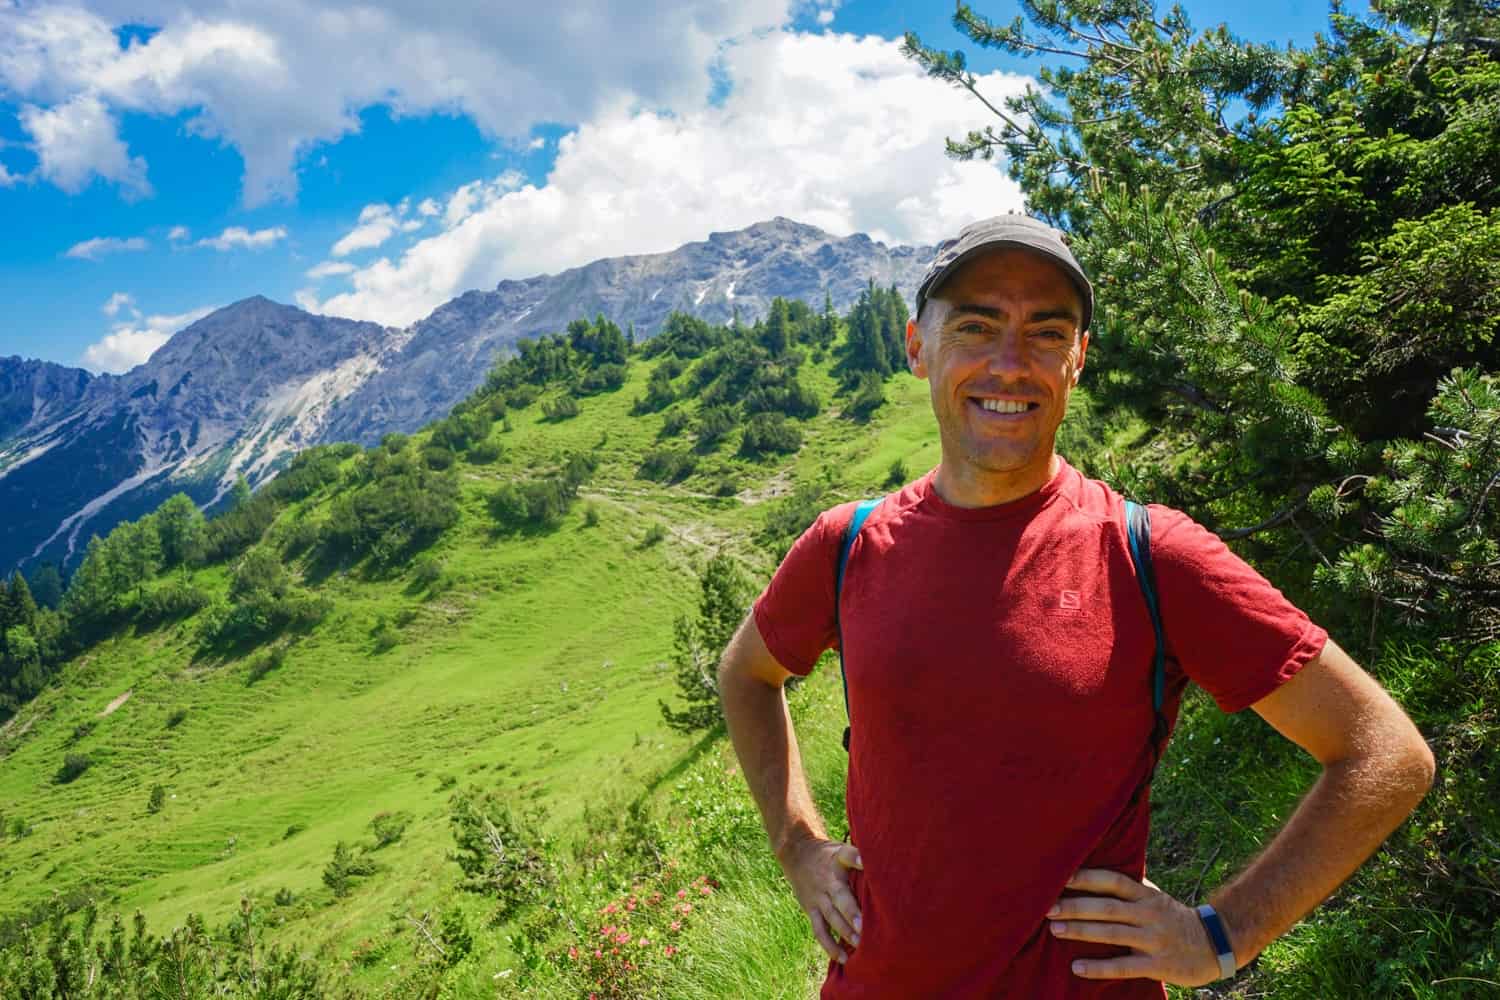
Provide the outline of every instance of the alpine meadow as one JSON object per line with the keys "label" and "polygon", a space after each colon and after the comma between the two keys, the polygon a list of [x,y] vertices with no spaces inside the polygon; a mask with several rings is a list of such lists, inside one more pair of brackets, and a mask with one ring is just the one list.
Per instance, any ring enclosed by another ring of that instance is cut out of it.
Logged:
{"label": "alpine meadow", "polygon": [[[906,371],[907,289],[869,280],[851,307],[777,296],[754,319],[673,312],[650,331],[598,312],[495,353],[480,387],[420,431],[302,449],[255,490],[243,478],[215,506],[181,494],[91,540],[75,567],[22,565],[0,590],[0,998],[180,998],[796,998],[815,996],[828,964],[778,866],[724,730],[714,672],[731,634],[794,540],[828,506],[888,493],[936,466],[941,450],[927,387]],[[1004,99],[985,94],[965,55],[906,35],[905,57],[973,98],[974,130],[948,140],[949,156],[998,160],[1038,215],[1065,231],[1098,292],[1088,363],[1057,442],[1068,462],[1129,496],[1186,510],[1312,615],[1404,705],[1438,758],[1437,782],[1417,811],[1337,894],[1233,978],[1173,998],[1500,998],[1500,42],[1500,12],[1482,0],[1379,0],[1358,16],[1334,7],[1330,30],[1308,48],[1255,44],[1140,0],[1026,0],[1008,24],[959,2],[953,23],[971,46],[1039,60],[1040,89]],[[1250,711],[1228,716],[1192,689],[1151,788],[1150,878],[1179,899],[1195,899],[1245,866],[1293,809],[1319,768]],[[845,830],[845,705],[834,655],[788,693],[815,799],[837,835]]]}

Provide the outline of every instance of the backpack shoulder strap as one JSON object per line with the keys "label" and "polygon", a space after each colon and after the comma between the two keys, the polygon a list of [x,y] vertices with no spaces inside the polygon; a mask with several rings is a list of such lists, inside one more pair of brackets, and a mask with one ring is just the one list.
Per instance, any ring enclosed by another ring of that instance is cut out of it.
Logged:
{"label": "backpack shoulder strap", "polygon": [[[835,579],[835,621],[839,636],[840,668],[846,707],[846,719],[850,716],[847,677],[844,666],[844,652],[839,605],[846,567],[853,544],[869,515],[882,501],[883,497],[861,501],[855,508],[843,536]],[[852,728],[847,724],[842,738],[845,751],[849,750]]]}
{"label": "backpack shoulder strap", "polygon": [[1127,498],[1125,502],[1125,512],[1128,546],[1137,581],[1148,610],[1154,634],[1154,646],[1152,668],[1152,702],[1154,717],[1152,740],[1153,760],[1152,769],[1146,780],[1148,785],[1159,760],[1167,729],[1164,707],[1165,697],[1165,644],[1151,554],[1151,522],[1148,507]]}

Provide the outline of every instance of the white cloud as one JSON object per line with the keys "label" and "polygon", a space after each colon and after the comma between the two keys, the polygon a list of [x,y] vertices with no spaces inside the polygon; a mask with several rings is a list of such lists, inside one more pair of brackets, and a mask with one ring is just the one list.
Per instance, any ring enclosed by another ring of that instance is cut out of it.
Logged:
{"label": "white cloud", "polygon": [[344,257],[361,250],[374,249],[384,244],[397,232],[410,233],[422,228],[428,222],[427,217],[437,214],[441,209],[437,202],[427,198],[416,208],[420,218],[407,218],[411,211],[410,199],[404,199],[394,207],[381,203],[368,204],[362,209],[356,227],[335,243],[329,252],[336,257]]}
{"label": "white cloud", "polygon": [[82,360],[84,366],[93,370],[118,374],[142,364],[176,332],[214,311],[218,307],[210,306],[175,315],[155,315],[115,324],[105,337],[85,349]]}
{"label": "white cloud", "polygon": [[201,239],[195,245],[210,247],[221,252],[237,248],[262,249],[271,245],[287,236],[287,230],[280,226],[251,231],[243,227],[227,227],[219,236]]}
{"label": "white cloud", "polygon": [[[360,110],[383,105],[397,115],[467,114],[487,135],[520,140],[538,123],[587,120],[620,94],[646,107],[671,107],[700,100],[712,86],[708,68],[723,43],[786,23],[794,0],[654,0],[648,5],[562,0],[540,18],[531,6],[470,0],[433,4],[424,0],[377,0],[353,6],[337,0],[169,0],[144,5],[108,5],[103,14],[60,5],[0,3],[0,91],[32,109],[22,120],[43,159],[42,176],[71,191],[97,174],[139,194],[146,192],[145,163],[120,144],[112,116],[129,112],[172,117],[188,111],[190,132],[235,147],[244,160],[243,195],[247,205],[296,194],[296,168],[312,148],[358,130]],[[112,29],[130,21],[161,29],[122,49]]]}
{"label": "white cloud", "polygon": [[186,240],[190,237],[190,231],[187,226],[178,225],[172,227],[169,231],[167,235],[168,240],[175,243]]}
{"label": "white cloud", "polygon": [[357,226],[332,246],[331,254],[340,258],[361,250],[379,247],[396,231],[397,221],[389,204],[370,204],[362,209]]}
{"label": "white cloud", "polygon": [[835,16],[832,10],[825,9],[818,12],[816,16],[817,23],[825,26],[831,24]]}
{"label": "white cloud", "polygon": [[[133,297],[128,293],[116,291],[100,309],[106,316],[113,317],[123,308],[133,307],[134,303]],[[136,311],[130,308],[131,313]]]}
{"label": "white cloud", "polygon": [[[79,193],[97,176],[118,183],[129,198],[150,195],[152,189],[146,177],[147,165],[143,158],[130,156],[127,147],[118,135],[115,120],[101,100],[92,94],[83,94],[50,108],[24,105],[19,116],[23,126],[32,137],[34,149],[39,159],[37,170],[40,176],[68,193]],[[0,32],[5,22],[0,20]]]}
{"label": "white cloud", "polygon": [[113,253],[131,251],[143,251],[149,248],[149,242],[141,237],[122,238],[110,237],[96,237],[74,244],[65,253],[65,257],[92,260]]}
{"label": "white cloud", "polygon": [[19,182],[22,179],[16,175],[9,172],[3,162],[0,162],[0,188],[9,187]]}
{"label": "white cloud", "polygon": [[[841,35],[770,32],[725,50],[723,64],[733,84],[724,100],[668,114],[622,100],[560,140],[553,170],[541,186],[520,183],[514,175],[462,185],[446,199],[442,232],[418,241],[394,259],[383,258],[351,275],[352,290],[317,304],[325,312],[394,325],[409,323],[467,289],[625,253],[655,252],[782,214],[842,236],[860,230],[886,242],[933,243],[974,219],[1024,207],[1019,187],[992,163],[951,161],[944,153],[943,138],[970,130],[984,115],[971,97],[927,76],[900,53],[897,41]],[[981,77],[980,85],[992,101],[1025,88],[1027,78],[995,73]]]}
{"label": "white cloud", "polygon": [[325,261],[308,270],[306,276],[313,279],[320,279],[325,277],[353,273],[356,269],[354,265],[347,262],[337,261]]}
{"label": "white cloud", "polygon": [[528,151],[537,151],[546,147],[546,139],[543,137],[536,137],[527,144]]}

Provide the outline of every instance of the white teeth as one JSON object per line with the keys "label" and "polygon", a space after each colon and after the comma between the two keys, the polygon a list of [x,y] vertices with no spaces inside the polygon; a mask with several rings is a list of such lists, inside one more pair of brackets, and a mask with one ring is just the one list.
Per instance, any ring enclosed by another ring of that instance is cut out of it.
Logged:
{"label": "white teeth", "polygon": [[1026,411],[1030,406],[1026,402],[989,399],[981,399],[981,404],[984,409],[1002,413],[1018,413]]}

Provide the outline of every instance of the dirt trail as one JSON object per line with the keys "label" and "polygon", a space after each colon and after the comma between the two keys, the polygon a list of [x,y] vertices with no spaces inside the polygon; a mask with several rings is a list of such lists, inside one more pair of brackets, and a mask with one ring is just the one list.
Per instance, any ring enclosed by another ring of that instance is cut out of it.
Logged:
{"label": "dirt trail", "polygon": [[108,716],[124,704],[133,695],[133,689],[129,689],[112,700],[99,714],[100,717]]}

